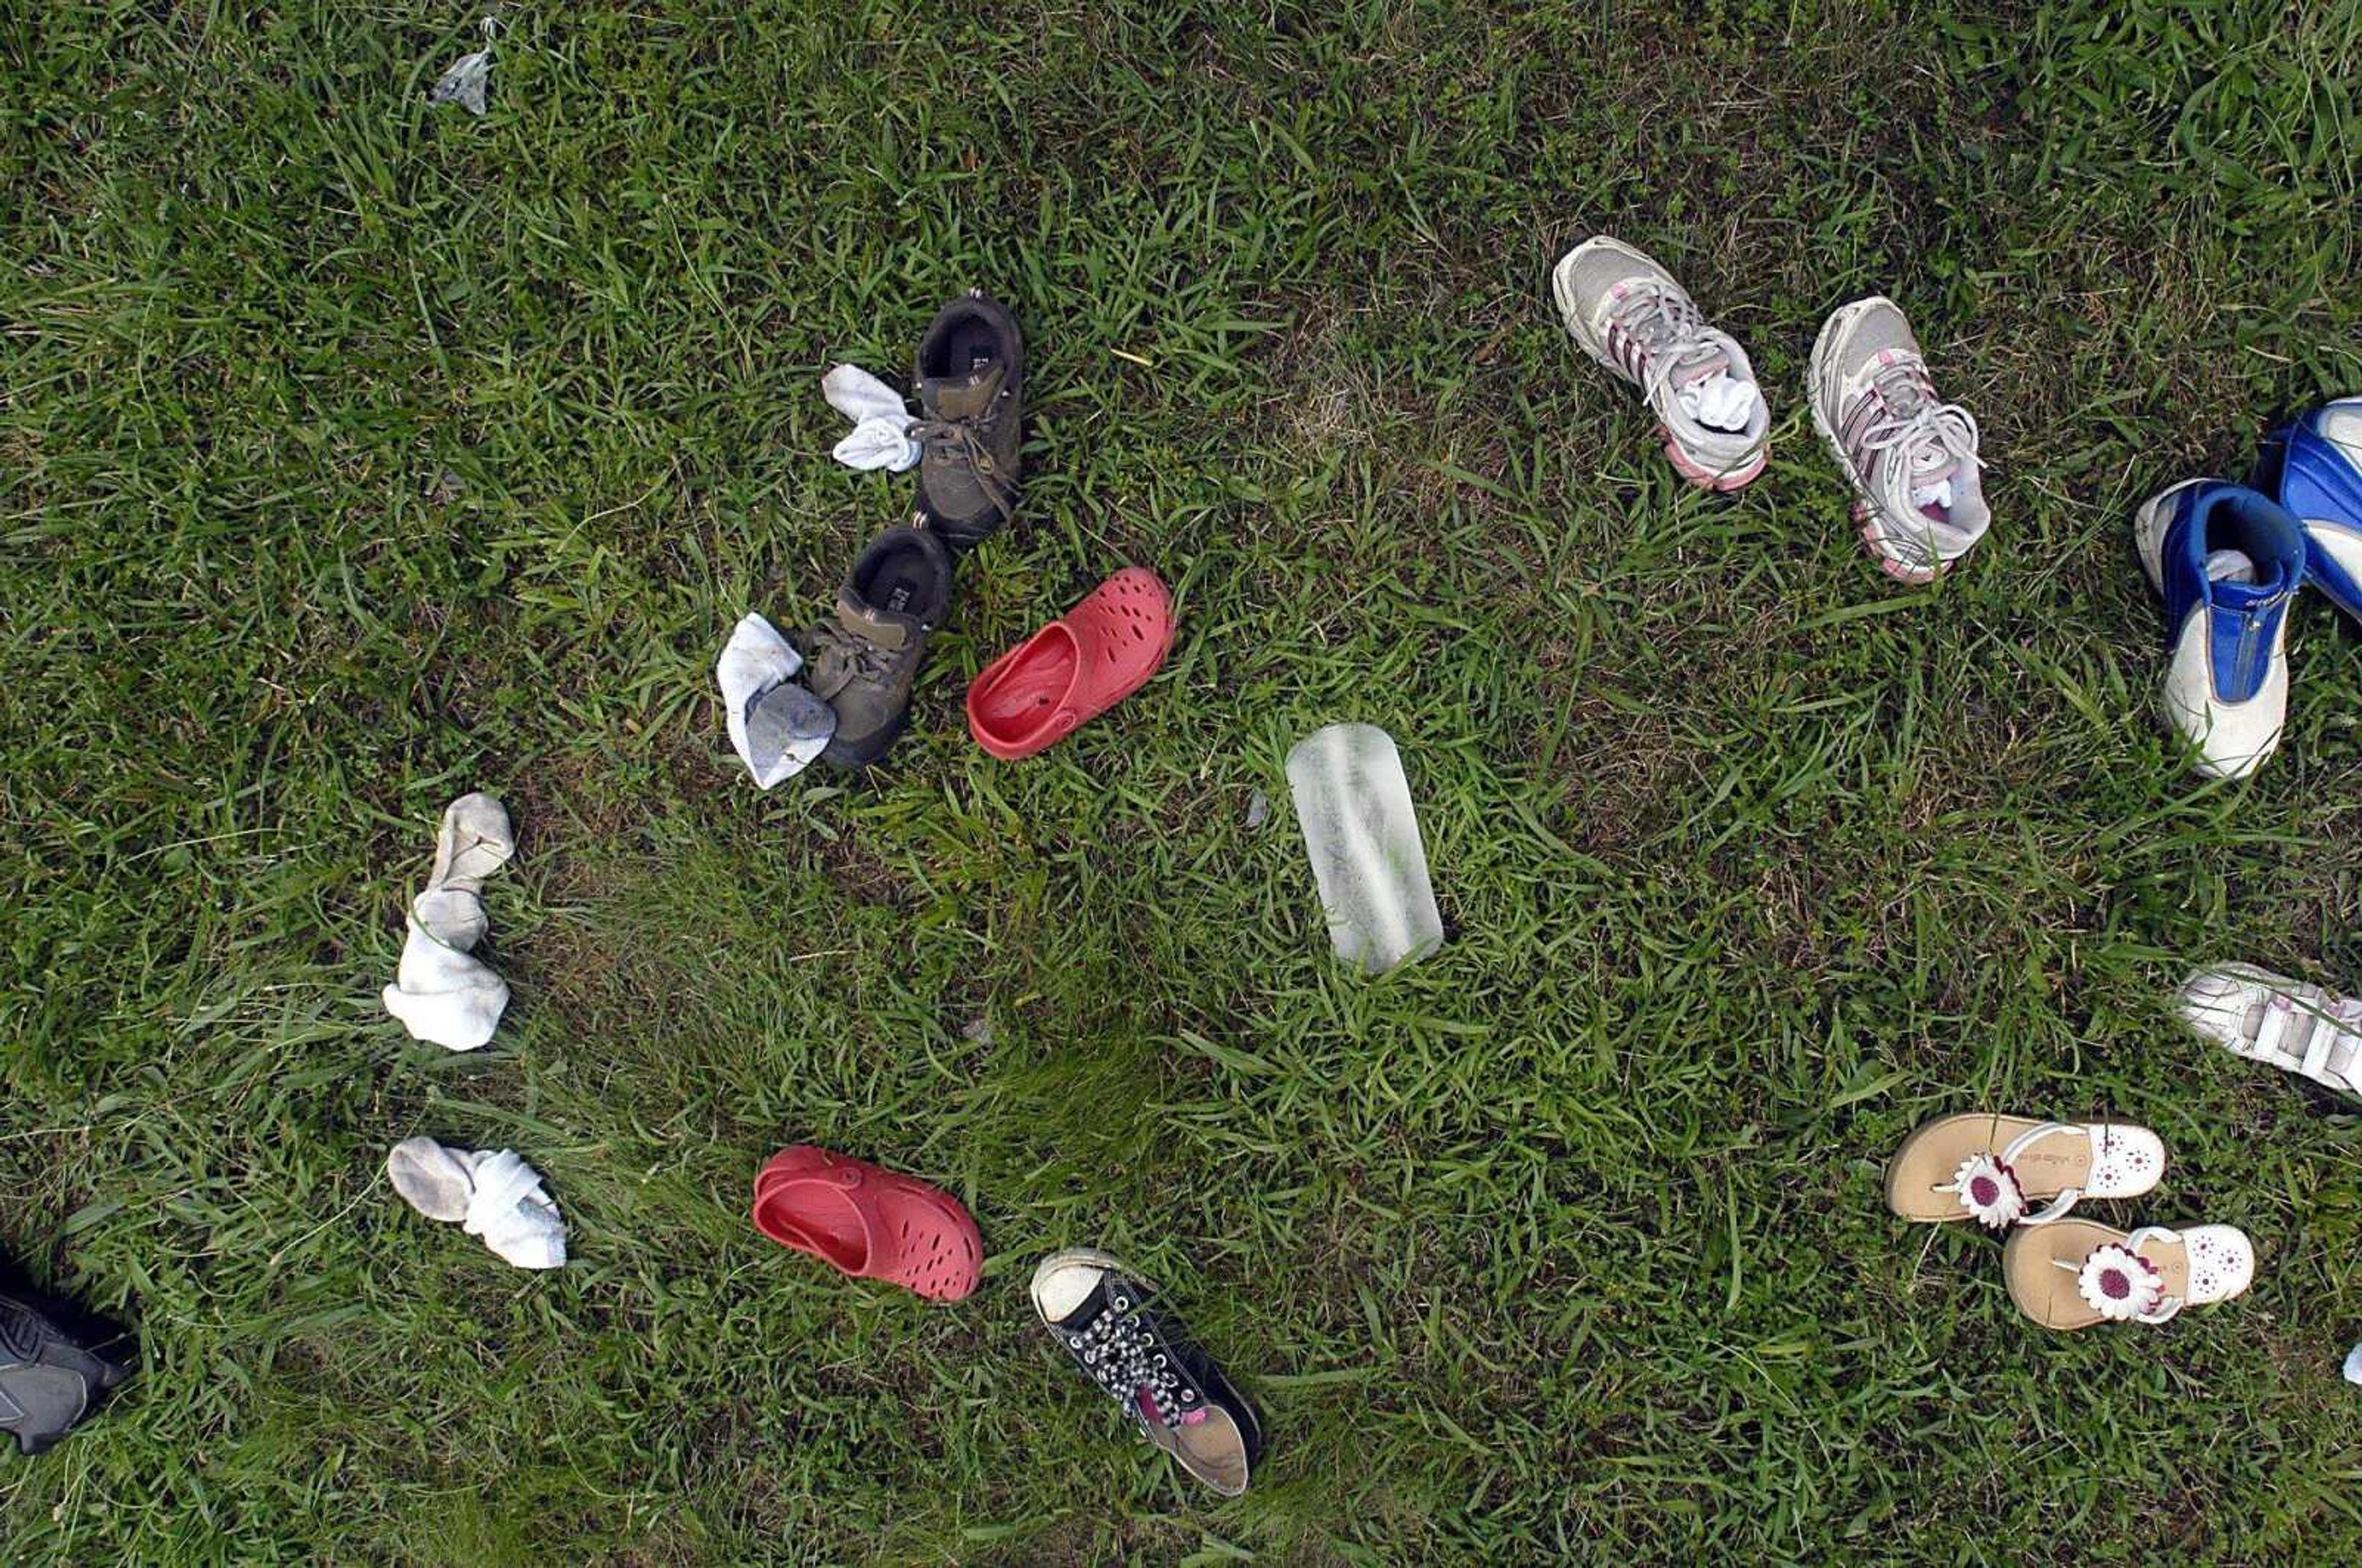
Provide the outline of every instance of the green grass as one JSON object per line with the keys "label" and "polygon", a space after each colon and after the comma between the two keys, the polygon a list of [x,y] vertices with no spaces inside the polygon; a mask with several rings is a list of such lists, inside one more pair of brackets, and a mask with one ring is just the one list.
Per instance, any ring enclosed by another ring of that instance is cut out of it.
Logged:
{"label": "green grass", "polygon": [[[301,0],[265,9],[53,0],[0,19],[0,1248],[140,1329],[144,1374],[102,1420],[38,1463],[0,1460],[0,1544],[23,1562],[601,1562],[2353,1561],[2362,1544],[2362,1421],[2335,1362],[2362,1328],[2362,1120],[2179,1034],[2163,1004],[2187,964],[2226,955],[2362,986],[2362,638],[2305,605],[2288,745],[2251,786],[2199,786],[2151,722],[2160,628],[2125,536],[2136,500],[2190,471],[2238,471],[2278,414],[2362,382],[2361,8],[2201,0],[1957,8],[1870,0],[1297,5],[573,4],[513,13],[481,122],[423,100],[474,13]],[[936,302],[974,282],[1017,306],[1034,363],[1024,514],[974,558],[889,766],[755,792],[723,742],[710,663],[743,610],[803,624],[905,487],[835,468],[818,374],[839,359],[896,375]],[[1925,1116],[1979,1105],[2142,1120],[2169,1140],[2168,1186],[2118,1220],[2241,1223],[2263,1253],[2253,1296],[2164,1330],[2045,1338],[2012,1311],[1990,1241],[1889,1220],[1879,1162]],[[1822,315],[1871,289],[1896,296],[1985,434],[1999,524],[1968,568],[1936,591],[1895,591],[1860,553],[1799,391]],[[1634,401],[1567,344],[1544,295],[1550,260],[1597,227],[1664,256],[1754,354],[1778,420],[1768,477],[1730,500],[1680,485]],[[1042,1250],[1082,1242],[1132,1256],[1265,1404],[1273,1447],[1249,1497],[1221,1504],[1149,1458],[1031,1323],[1022,1282]],[[1331,964],[1279,764],[1296,736],[1350,717],[1400,739],[1453,939],[1438,957],[1374,984]],[[984,1288],[956,1309],[836,1280],[745,1224],[752,1170],[809,1139],[942,1180],[974,1206],[992,1256]],[[1158,682],[1038,762],[992,763],[962,733],[966,677],[1125,559],[1175,585],[1184,629]],[[377,1006],[443,802],[480,785],[510,802],[523,853],[491,889],[494,960],[517,995],[493,1046],[459,1057],[411,1043]],[[526,1153],[570,1219],[575,1262],[532,1278],[402,1207],[379,1176],[387,1145],[418,1132]]]}

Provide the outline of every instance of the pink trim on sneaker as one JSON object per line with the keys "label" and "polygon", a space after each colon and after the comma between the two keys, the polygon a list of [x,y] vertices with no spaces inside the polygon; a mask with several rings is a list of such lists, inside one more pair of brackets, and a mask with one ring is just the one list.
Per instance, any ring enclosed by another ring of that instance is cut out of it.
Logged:
{"label": "pink trim on sneaker", "polygon": [[1702,488],[1721,492],[1735,491],[1750,482],[1763,471],[1768,457],[1768,448],[1759,451],[1753,460],[1740,469],[1724,474],[1708,469],[1688,458],[1661,425],[1661,432],[1665,437],[1664,451],[1672,464],[1685,480]]}

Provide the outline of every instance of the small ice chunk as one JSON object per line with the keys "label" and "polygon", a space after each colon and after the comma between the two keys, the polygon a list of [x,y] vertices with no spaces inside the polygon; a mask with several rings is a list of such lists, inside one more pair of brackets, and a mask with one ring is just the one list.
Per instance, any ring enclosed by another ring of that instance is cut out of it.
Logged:
{"label": "small ice chunk", "polygon": [[1270,812],[1269,798],[1263,790],[1256,790],[1252,794],[1246,810],[1245,825],[1250,831],[1257,830],[1264,826],[1268,820]]}

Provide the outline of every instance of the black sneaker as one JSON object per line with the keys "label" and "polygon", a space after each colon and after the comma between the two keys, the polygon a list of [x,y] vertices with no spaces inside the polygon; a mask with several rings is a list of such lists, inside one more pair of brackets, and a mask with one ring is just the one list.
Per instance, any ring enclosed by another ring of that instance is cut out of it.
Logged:
{"label": "black sneaker", "polygon": [[1038,1313],[1077,1365],[1114,1398],[1151,1443],[1171,1455],[1187,1473],[1226,1496],[1242,1495],[1264,1448],[1259,1419],[1251,1403],[1192,1340],[1178,1319],[1150,1305],[1155,1292],[1112,1255],[1089,1249],[1070,1249],[1045,1256],[1035,1271],[1030,1291]]}
{"label": "black sneaker", "polygon": [[52,1445],[94,1409],[105,1394],[131,1375],[127,1334],[115,1324],[90,1316],[38,1290],[12,1271],[0,1264],[0,1430],[14,1436],[23,1454],[38,1454]]}
{"label": "black sneaker", "polygon": [[809,690],[833,706],[837,724],[821,761],[850,769],[866,766],[883,754],[900,733],[928,635],[942,623],[952,600],[952,564],[943,543],[929,531],[905,526],[888,529],[865,548],[841,588],[834,618],[811,629],[801,644],[811,661],[804,677]]}
{"label": "black sneaker", "polygon": [[970,547],[1000,527],[1013,513],[1021,467],[1023,352],[1021,336],[1011,312],[989,295],[975,291],[944,305],[923,335],[916,358],[916,381],[923,416],[911,433],[923,447],[914,522],[940,534],[954,549]]}

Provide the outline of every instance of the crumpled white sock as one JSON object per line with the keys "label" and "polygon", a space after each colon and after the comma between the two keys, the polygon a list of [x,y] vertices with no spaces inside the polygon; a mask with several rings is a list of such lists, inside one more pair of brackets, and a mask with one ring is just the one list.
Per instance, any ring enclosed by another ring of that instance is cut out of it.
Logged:
{"label": "crumpled white sock", "polygon": [[1910,494],[1914,507],[1923,509],[1932,507],[1948,512],[1954,502],[1955,493],[1951,480],[1948,478],[1932,486],[1915,487]]}
{"label": "crumpled white sock", "polygon": [[1726,370],[1718,370],[1677,387],[1675,396],[1685,413],[1702,425],[1726,431],[1744,431],[1760,393],[1751,382],[1733,377]]}
{"label": "crumpled white sock", "polygon": [[416,1037],[458,1052],[476,1049],[489,1042],[510,996],[505,983],[471,952],[488,929],[480,891],[482,879],[514,856],[512,823],[499,800],[478,791],[458,799],[447,809],[438,830],[436,857],[426,887],[411,904],[396,981],[382,991],[383,1006]]}
{"label": "crumpled white sock", "polygon": [[822,376],[822,392],[831,406],[855,423],[853,430],[833,448],[833,456],[842,464],[857,469],[904,472],[920,463],[923,450],[909,433],[917,423],[900,395],[877,377],[851,364],[838,364]]}
{"label": "crumpled white sock", "polygon": [[2230,581],[2237,583],[2253,584],[2257,580],[2257,573],[2253,559],[2244,552],[2235,549],[2225,548],[2210,551],[2203,565],[2208,581]]}
{"label": "crumpled white sock", "polygon": [[454,1151],[423,1136],[405,1140],[390,1150],[385,1166],[390,1182],[411,1207],[431,1220],[461,1222],[467,1233],[481,1237],[492,1252],[514,1266],[529,1269],[557,1268],[566,1262],[566,1229],[537,1173],[512,1151]]}
{"label": "crumpled white sock", "polygon": [[837,723],[834,710],[812,692],[790,682],[804,663],[800,654],[762,615],[750,612],[738,622],[716,666],[729,738],[759,789],[767,790],[801,771],[827,747]]}

